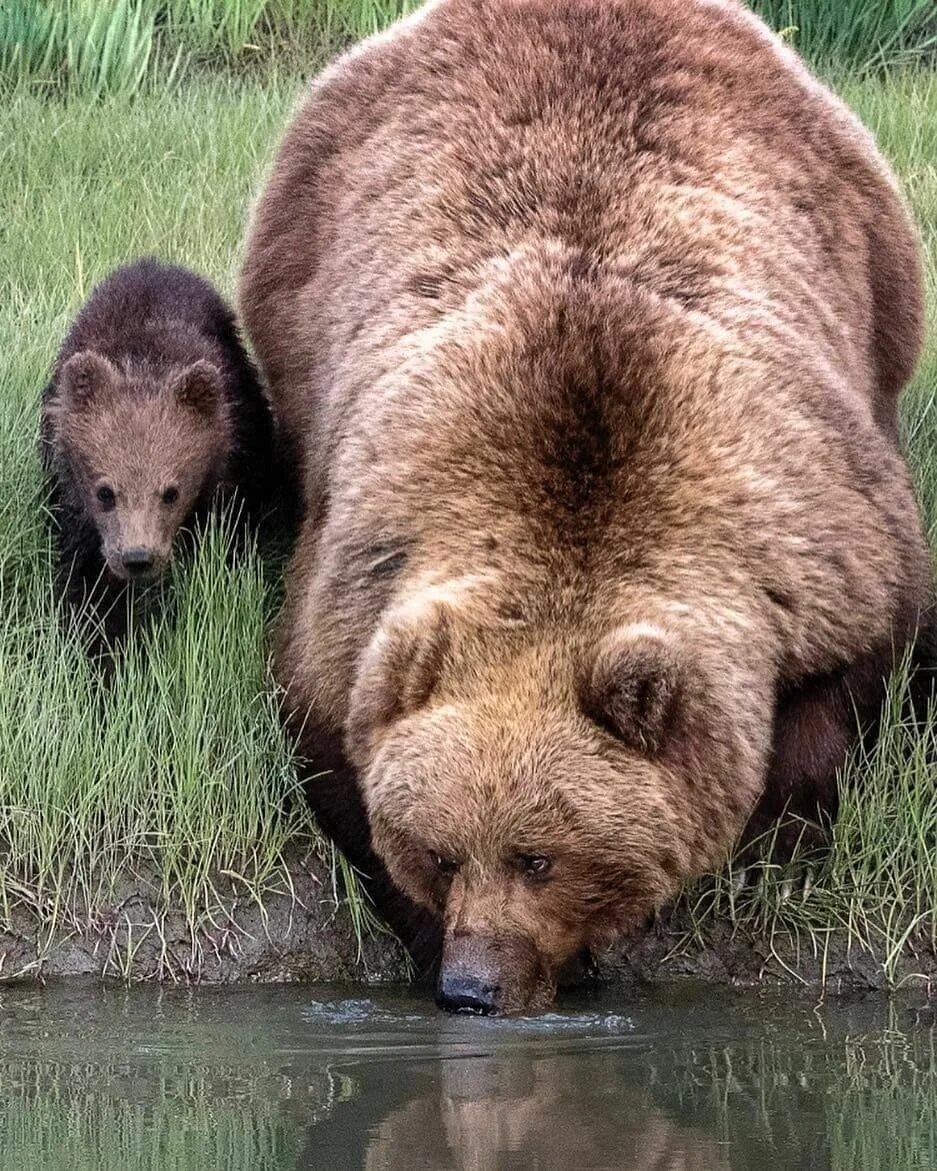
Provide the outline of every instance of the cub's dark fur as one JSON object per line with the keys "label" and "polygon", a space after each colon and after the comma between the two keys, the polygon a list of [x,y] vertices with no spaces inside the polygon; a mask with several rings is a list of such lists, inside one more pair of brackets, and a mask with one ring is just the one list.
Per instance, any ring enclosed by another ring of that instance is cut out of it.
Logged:
{"label": "cub's dark fur", "polygon": [[180,267],[145,258],[117,270],[94,289],[63,342],[42,400],[41,451],[58,549],[60,587],[74,607],[83,608],[106,644],[125,632],[130,585],[157,577],[169,562],[177,534],[223,503],[240,510],[240,526],[262,527],[265,534],[288,527],[290,479],[277,455],[272,416],[254,367],[242,346],[233,311],[208,281]]}

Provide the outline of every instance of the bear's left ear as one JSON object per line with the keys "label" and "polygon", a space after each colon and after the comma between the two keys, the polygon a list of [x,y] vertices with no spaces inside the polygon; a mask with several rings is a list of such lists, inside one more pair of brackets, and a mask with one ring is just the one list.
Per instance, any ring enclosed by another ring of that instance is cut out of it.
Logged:
{"label": "bear's left ear", "polygon": [[82,409],[108,393],[114,386],[118,378],[117,372],[113,366],[105,357],[91,350],[84,350],[71,355],[62,367],[58,379],[63,397],[73,408]]}
{"label": "bear's left ear", "polygon": [[361,659],[350,699],[346,730],[346,747],[353,762],[365,762],[373,750],[378,736],[397,720],[414,713],[429,701],[450,646],[452,614],[449,605],[436,599],[417,596],[388,616],[379,628]]}
{"label": "bear's left ear", "polygon": [[618,629],[604,639],[597,652],[583,694],[583,705],[588,715],[631,748],[650,755],[657,755],[673,740],[680,737],[686,722],[687,681],[683,665],[668,635],[643,623]]}
{"label": "bear's left ear", "polygon": [[172,384],[172,393],[181,405],[206,417],[214,417],[219,404],[221,393],[221,376],[217,367],[207,360],[198,360],[176,377]]}

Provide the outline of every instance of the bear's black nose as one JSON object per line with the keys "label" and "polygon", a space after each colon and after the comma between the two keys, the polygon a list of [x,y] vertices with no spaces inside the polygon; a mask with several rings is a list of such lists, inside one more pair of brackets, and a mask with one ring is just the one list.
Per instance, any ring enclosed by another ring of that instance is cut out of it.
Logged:
{"label": "bear's black nose", "polygon": [[154,563],[154,558],[151,550],[144,548],[132,548],[125,551],[122,556],[122,565],[132,574],[142,574],[151,569]]}
{"label": "bear's black nose", "polygon": [[444,972],[440,977],[437,991],[436,1004],[450,1013],[489,1015],[498,1011],[501,987],[470,976],[455,974],[449,975]]}

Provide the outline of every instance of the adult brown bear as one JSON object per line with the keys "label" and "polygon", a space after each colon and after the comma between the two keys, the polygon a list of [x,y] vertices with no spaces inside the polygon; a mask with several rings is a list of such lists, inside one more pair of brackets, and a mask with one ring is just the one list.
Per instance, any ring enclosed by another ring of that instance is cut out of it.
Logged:
{"label": "adult brown bear", "polygon": [[835,771],[854,736],[855,714],[873,715],[891,659],[909,643],[931,595],[929,560],[896,434],[896,400],[914,365],[921,338],[921,285],[915,237],[893,179],[863,128],[751,14],[730,0],[439,0],[326,70],[293,120],[253,218],[241,288],[243,315],[304,478],[306,517],[289,575],[278,662],[292,727],[311,766],[332,771],[309,785],[324,825],[366,869],[382,863],[394,886],[437,917],[446,932],[438,996],[446,1007],[505,1012],[549,1001],[560,965],[579,949],[628,931],[700,871],[719,865],[749,820],[790,801],[808,813],[835,800]]}

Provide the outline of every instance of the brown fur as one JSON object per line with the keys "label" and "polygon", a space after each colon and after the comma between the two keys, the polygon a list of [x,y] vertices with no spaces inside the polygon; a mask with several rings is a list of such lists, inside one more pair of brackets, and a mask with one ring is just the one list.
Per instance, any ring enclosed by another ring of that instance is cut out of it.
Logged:
{"label": "brown fur", "polygon": [[[581,947],[628,930],[702,869],[719,865],[760,801],[800,793],[803,774],[819,761],[817,801],[827,801],[852,732],[849,673],[862,660],[860,709],[874,709],[893,650],[907,644],[930,597],[930,567],[895,429],[896,396],[913,368],[921,338],[921,287],[915,237],[891,176],[858,124],[753,17],[728,0],[443,0],[337,63],[317,81],[290,128],[254,216],[241,288],[242,312],[288,435],[302,460],[307,514],[290,572],[278,668],[305,754],[342,766],[342,739],[362,785],[374,848],[396,885],[444,921],[443,994],[448,1003],[507,1010],[550,999],[559,965]],[[367,864],[367,831],[349,821],[334,783],[322,789],[325,824]]]}
{"label": "brown fur", "polygon": [[[150,576],[163,570],[170,560],[176,533],[203,493],[207,470],[223,466],[234,443],[234,422],[221,390],[219,372],[203,360],[176,374],[166,387],[142,374],[128,375],[94,352],[80,351],[64,363],[59,378],[59,395],[47,405],[45,415],[53,445],[66,454],[89,513],[94,515],[106,570],[119,581],[130,577],[121,560],[129,549],[146,548],[154,560]],[[115,503],[105,511],[94,495],[103,484],[114,493]],[[168,490],[174,493],[174,501],[167,505],[162,496]]]}

